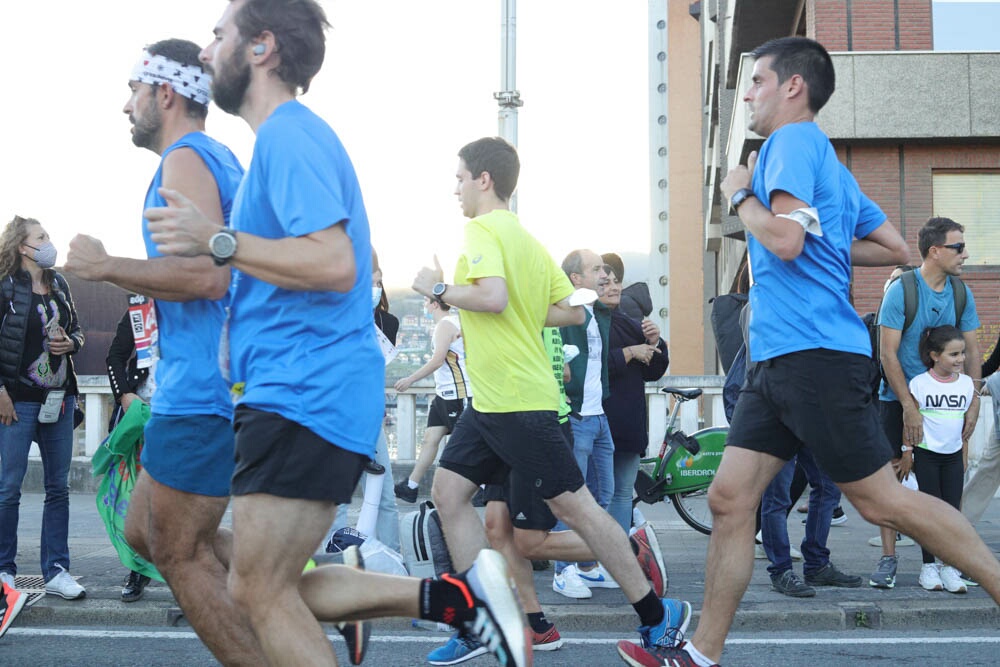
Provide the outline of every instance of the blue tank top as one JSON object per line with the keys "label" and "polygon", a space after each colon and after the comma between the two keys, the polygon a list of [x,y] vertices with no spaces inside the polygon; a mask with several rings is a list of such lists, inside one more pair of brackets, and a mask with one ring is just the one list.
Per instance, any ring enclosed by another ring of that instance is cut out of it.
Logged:
{"label": "blue tank top", "polygon": [[[218,357],[220,335],[226,316],[228,296],[216,301],[202,299],[188,302],[155,301],[159,338],[159,358],[155,371],[156,390],[150,407],[154,414],[176,415],[209,414],[231,419],[232,405],[227,384],[220,373]],[[195,151],[212,173],[217,184],[224,220],[228,226],[233,199],[243,176],[243,168],[228,147],[200,132],[188,133],[165,150],[162,157],[179,148],[189,148]],[[166,206],[158,191],[162,184],[162,160],[147,192],[144,208]],[[161,257],[150,237],[147,219],[142,219],[142,230],[148,258]]]}

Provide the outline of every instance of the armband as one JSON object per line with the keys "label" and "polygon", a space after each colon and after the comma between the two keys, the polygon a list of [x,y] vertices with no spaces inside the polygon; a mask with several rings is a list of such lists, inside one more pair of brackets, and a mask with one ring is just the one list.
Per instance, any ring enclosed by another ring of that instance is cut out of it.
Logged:
{"label": "armband", "polygon": [[823,236],[821,225],[818,215],[818,210],[814,207],[796,209],[788,214],[777,214],[776,217],[788,219],[793,221],[802,226],[805,232],[821,237]]}

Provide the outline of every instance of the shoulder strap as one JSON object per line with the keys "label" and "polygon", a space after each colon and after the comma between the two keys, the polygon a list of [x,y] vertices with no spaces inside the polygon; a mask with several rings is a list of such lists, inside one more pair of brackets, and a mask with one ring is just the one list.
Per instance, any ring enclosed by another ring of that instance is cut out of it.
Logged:
{"label": "shoulder strap", "polygon": [[961,330],[961,322],[967,302],[967,295],[966,288],[963,281],[958,276],[949,276],[953,291],[953,298],[955,310],[955,326]]}
{"label": "shoulder strap", "polygon": [[905,332],[913,322],[916,315],[919,302],[919,293],[916,282],[915,271],[907,271],[901,275],[899,279],[902,283],[904,294],[904,322],[902,332]]}

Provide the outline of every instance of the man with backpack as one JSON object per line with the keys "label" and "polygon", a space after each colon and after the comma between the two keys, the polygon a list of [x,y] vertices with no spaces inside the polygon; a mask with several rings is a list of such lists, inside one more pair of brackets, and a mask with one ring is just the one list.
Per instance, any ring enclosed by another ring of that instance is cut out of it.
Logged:
{"label": "man with backpack", "polygon": [[[960,279],[964,262],[969,256],[965,249],[962,226],[949,218],[933,217],[925,224],[918,234],[918,246],[923,264],[916,270],[902,273],[887,289],[879,310],[879,355],[884,376],[879,393],[879,409],[884,431],[902,468],[907,472],[912,465],[913,447],[922,441],[922,416],[908,389],[909,380],[926,370],[918,351],[920,335],[927,327],[954,325],[962,331],[966,344],[965,372],[977,381],[981,376],[981,355],[975,332],[980,325],[972,292]],[[871,587],[892,588],[895,583],[897,560],[895,553],[896,531],[884,527],[880,529],[883,554],[869,580]],[[971,437],[979,412],[979,398],[975,395],[965,417],[963,441]]]}

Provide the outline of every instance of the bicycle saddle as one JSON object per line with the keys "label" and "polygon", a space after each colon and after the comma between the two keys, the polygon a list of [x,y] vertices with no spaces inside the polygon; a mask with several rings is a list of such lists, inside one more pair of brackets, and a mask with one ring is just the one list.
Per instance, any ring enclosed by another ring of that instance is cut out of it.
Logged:
{"label": "bicycle saddle", "polygon": [[669,387],[661,387],[661,392],[675,395],[686,400],[694,399],[702,395],[703,390],[699,388],[680,389]]}

